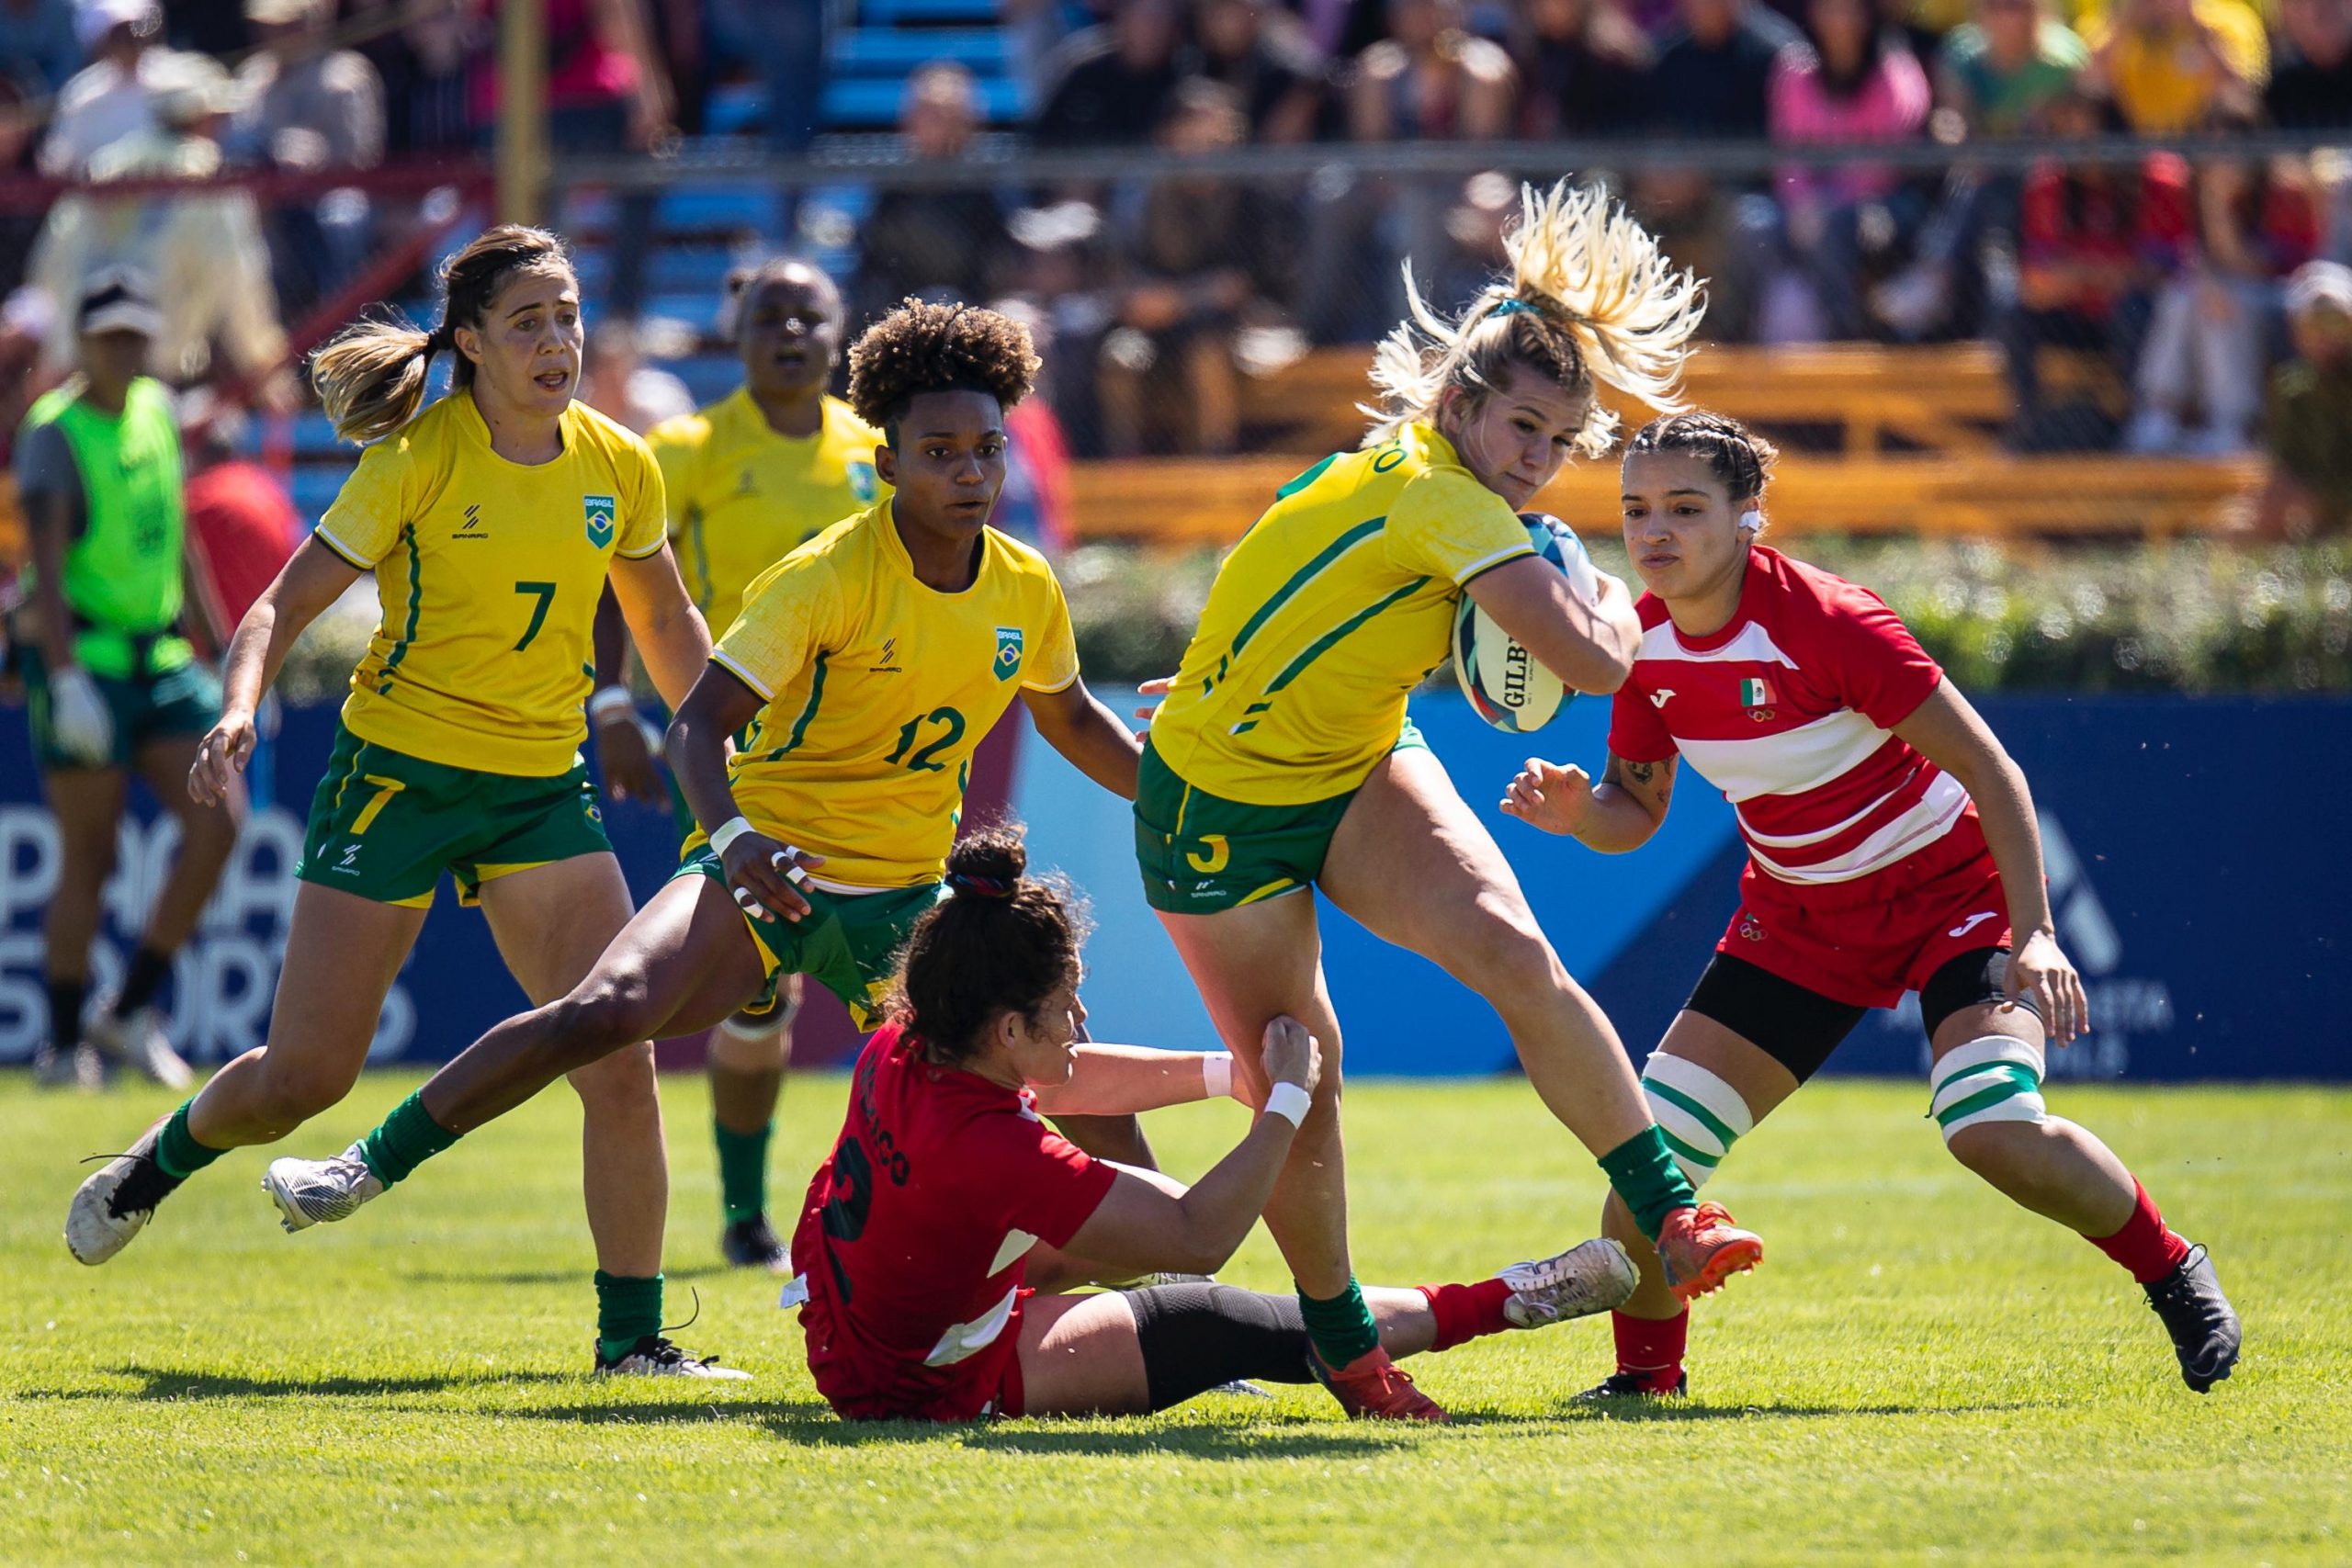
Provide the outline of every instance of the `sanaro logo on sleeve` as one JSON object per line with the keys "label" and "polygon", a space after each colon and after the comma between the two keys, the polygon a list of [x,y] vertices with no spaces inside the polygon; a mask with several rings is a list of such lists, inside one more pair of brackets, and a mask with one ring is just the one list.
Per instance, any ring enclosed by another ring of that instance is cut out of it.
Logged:
{"label": "sanaro logo on sleeve", "polygon": [[612,543],[616,529],[616,497],[609,495],[587,495],[582,498],[586,537],[593,547],[601,551]]}

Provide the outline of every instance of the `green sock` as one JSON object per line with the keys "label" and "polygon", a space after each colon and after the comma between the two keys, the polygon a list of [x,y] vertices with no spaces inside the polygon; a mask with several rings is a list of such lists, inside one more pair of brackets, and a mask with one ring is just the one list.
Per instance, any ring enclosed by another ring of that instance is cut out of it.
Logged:
{"label": "green sock", "polygon": [[601,1353],[607,1361],[617,1360],[646,1337],[661,1333],[664,1278],[658,1274],[650,1278],[617,1277],[598,1269],[594,1276],[598,1301],[598,1334]]}
{"label": "green sock", "polygon": [[159,1135],[154,1153],[155,1160],[167,1176],[179,1182],[217,1160],[228,1151],[204,1145],[194,1138],[187,1126],[193,1098],[177,1108],[166,1121]]}
{"label": "green sock", "polygon": [[421,1090],[407,1098],[360,1142],[361,1154],[370,1171],[389,1187],[407,1178],[421,1163],[453,1145],[461,1135],[442,1128],[424,1107]]}
{"label": "green sock", "polygon": [[1333,1298],[1318,1301],[1301,1290],[1298,1293],[1302,1315],[1312,1346],[1329,1368],[1339,1370],[1379,1345],[1378,1331],[1352,1273],[1342,1293]]}
{"label": "green sock", "polygon": [[1624,1201],[1645,1237],[1656,1243],[1664,1217],[1674,1209],[1695,1205],[1695,1191],[1669,1149],[1661,1130],[1654,1124],[1601,1156],[1598,1163],[1608,1176],[1614,1190]]}
{"label": "green sock", "polygon": [[764,1212],[768,1150],[774,1125],[773,1119],[754,1133],[739,1133],[714,1122],[726,1219],[731,1224],[755,1217]]}

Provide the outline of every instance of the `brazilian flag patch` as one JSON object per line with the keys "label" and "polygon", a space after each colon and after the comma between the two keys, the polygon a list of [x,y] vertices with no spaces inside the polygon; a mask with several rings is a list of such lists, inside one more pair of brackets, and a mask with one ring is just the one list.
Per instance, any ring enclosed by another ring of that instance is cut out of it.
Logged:
{"label": "brazilian flag patch", "polygon": [[1022,628],[999,626],[996,630],[997,647],[992,667],[996,676],[1001,682],[1011,679],[1018,673],[1022,663],[1023,649],[1023,636]]}
{"label": "brazilian flag patch", "polygon": [[616,497],[609,495],[589,495],[583,497],[583,509],[586,537],[594,547],[602,550],[612,543],[616,527]]}

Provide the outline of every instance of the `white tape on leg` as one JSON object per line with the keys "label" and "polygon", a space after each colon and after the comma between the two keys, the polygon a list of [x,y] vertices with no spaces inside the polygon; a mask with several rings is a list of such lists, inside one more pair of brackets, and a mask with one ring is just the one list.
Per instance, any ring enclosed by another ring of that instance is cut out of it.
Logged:
{"label": "white tape on leg", "polygon": [[1703,1186],[1737,1139],[1753,1131],[1754,1117],[1737,1090],[1727,1081],[1695,1063],[1657,1051],[1651,1055],[1641,1077],[1645,1096],[1672,1153],[1694,1189]]}
{"label": "white tape on leg", "polygon": [[2041,1053],[2028,1041],[1996,1034],[1967,1042],[1938,1060],[1931,1072],[1931,1113],[1947,1143],[1961,1129],[1988,1122],[2043,1122],[2049,1117],[2040,1090],[2045,1067]]}

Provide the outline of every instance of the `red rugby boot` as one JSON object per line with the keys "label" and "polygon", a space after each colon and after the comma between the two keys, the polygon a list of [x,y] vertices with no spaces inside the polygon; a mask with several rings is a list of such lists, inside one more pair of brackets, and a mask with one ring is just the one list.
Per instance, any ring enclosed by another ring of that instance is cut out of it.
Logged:
{"label": "red rugby boot", "polygon": [[1667,1214],[1656,1245],[1668,1286],[1678,1299],[1687,1302],[1718,1289],[1730,1275],[1754,1269],[1763,1258],[1763,1243],[1756,1234],[1736,1227],[1730,1213],[1719,1203],[1705,1201],[1691,1208],[1679,1208]]}
{"label": "red rugby boot", "polygon": [[1413,1380],[1397,1366],[1384,1348],[1376,1347],[1340,1369],[1331,1369],[1310,1346],[1306,1361],[1310,1374],[1332,1394],[1351,1419],[1413,1420],[1443,1423],[1450,1419],[1444,1410],[1415,1386]]}

